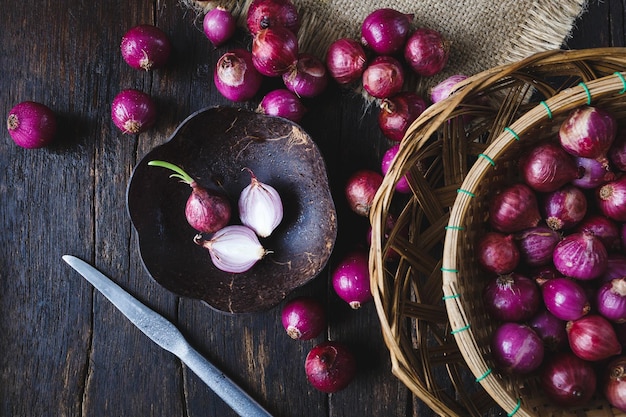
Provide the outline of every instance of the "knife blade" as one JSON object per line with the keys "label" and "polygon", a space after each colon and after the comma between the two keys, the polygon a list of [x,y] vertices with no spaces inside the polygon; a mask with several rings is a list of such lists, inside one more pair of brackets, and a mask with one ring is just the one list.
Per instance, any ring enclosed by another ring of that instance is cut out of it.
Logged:
{"label": "knife blade", "polygon": [[169,321],[139,301],[90,264],[72,255],[65,255],[61,258],[80,274],[98,290],[140,330],[159,346],[175,355],[227,404],[241,416],[260,417],[272,417],[267,411],[239,386],[211,363],[192,347],[177,328]]}

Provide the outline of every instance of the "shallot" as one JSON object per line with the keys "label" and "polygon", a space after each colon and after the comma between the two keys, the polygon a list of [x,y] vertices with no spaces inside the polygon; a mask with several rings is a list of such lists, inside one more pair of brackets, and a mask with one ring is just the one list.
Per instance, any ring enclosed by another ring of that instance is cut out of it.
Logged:
{"label": "shallot", "polygon": [[225,97],[230,100],[235,102],[246,101],[254,97],[259,90],[263,81],[263,77],[255,68],[252,61],[252,56],[250,52],[244,49],[236,48],[224,54],[218,59],[214,73],[214,83],[218,91]]}
{"label": "shallot", "polygon": [[[383,175],[387,175],[393,161],[399,150],[400,146],[399,144],[395,144],[388,149],[384,154],[381,161],[381,171]],[[405,175],[399,179],[395,186],[396,191],[403,194],[407,194],[411,192],[411,189],[406,175]]]}
{"label": "shallot", "polygon": [[574,157],[579,171],[579,176],[571,181],[572,184],[583,189],[593,189],[615,179],[615,173],[610,170],[605,164],[595,159],[590,158]]}
{"label": "shallot", "polygon": [[518,232],[527,228],[537,226],[541,218],[536,194],[526,184],[518,183],[506,187],[492,198],[489,208],[489,222],[493,229],[505,233],[513,233]]}
{"label": "shallot", "polygon": [[256,34],[253,39],[251,51],[253,64],[259,73],[269,77],[277,77],[287,72],[296,64],[298,56],[298,42],[295,34],[285,27],[278,26],[260,30]]}
{"label": "shallot", "polygon": [[561,145],[566,151],[575,156],[597,159],[604,164],[608,164],[607,153],[615,138],[617,129],[617,123],[613,115],[598,107],[584,106],[573,110],[561,124],[558,135]]}
{"label": "shallot", "polygon": [[541,297],[539,289],[536,283],[525,276],[518,273],[510,273],[512,274],[503,275],[490,279],[484,287],[482,296],[484,304],[488,313],[494,318],[501,321],[517,322],[521,322],[529,319],[535,315],[540,305]]}
{"label": "shallot", "polygon": [[449,77],[440,82],[431,88],[430,93],[430,98],[432,103],[436,103],[447,98],[455,92],[459,83],[467,79],[468,76],[461,74],[457,74]]}
{"label": "shallot", "polygon": [[311,385],[320,391],[327,393],[334,393],[346,388],[356,375],[357,367],[356,358],[348,347],[344,344],[334,341],[327,341],[317,345],[309,351],[305,360],[305,371],[307,378]]}
{"label": "shallot", "polygon": [[575,179],[580,175],[574,158],[565,151],[562,147],[557,144],[551,143],[544,143],[534,147],[521,157],[520,164],[520,168],[523,180],[528,185],[535,191],[544,192],[549,192],[554,191]]}
{"label": "shallot", "polygon": [[578,319],[588,314],[591,308],[587,293],[583,287],[577,282],[569,278],[564,277],[548,279],[544,282],[540,283],[540,288],[545,307],[551,313],[559,319],[568,321]]}
{"label": "shallot", "polygon": [[619,222],[626,222],[626,175],[625,175],[613,181],[611,181],[596,189],[596,199],[601,212],[608,217]]}
{"label": "shallot", "polygon": [[167,62],[171,54],[172,46],[168,36],[164,31],[154,25],[143,24],[134,27],[130,29],[123,35],[120,47],[123,58],[130,67],[147,71],[163,67]]}
{"label": "shallot", "polygon": [[514,240],[513,235],[490,231],[486,233],[478,239],[476,253],[475,255],[479,264],[486,270],[498,274],[509,274],[517,267],[520,259],[520,252]]}
{"label": "shallot", "polygon": [[380,110],[378,114],[378,124],[384,136],[393,141],[401,141],[409,127],[424,111],[427,107],[427,104],[423,98],[415,92],[405,91],[383,99],[380,106]]}
{"label": "shallot", "polygon": [[297,95],[289,90],[282,88],[281,88],[268,92],[262,99],[256,110],[260,113],[278,117],[282,117],[298,123],[303,117],[307,110]]}
{"label": "shallot", "polygon": [[251,169],[247,169],[250,175],[251,179],[250,183],[243,189],[239,197],[238,206],[240,219],[243,224],[254,230],[257,235],[261,237],[268,237],[276,228],[281,222],[283,218],[283,206],[281,198],[278,192],[273,186],[260,182]]}
{"label": "shallot", "polygon": [[570,352],[565,352],[550,357],[544,365],[541,374],[541,386],[549,399],[558,405],[570,407],[584,405],[591,399],[596,390],[597,378],[594,368],[589,362],[579,358]]}
{"label": "shallot", "polygon": [[604,377],[602,391],[608,402],[614,407],[626,413],[626,356],[620,356],[615,358],[608,364],[606,376]]}
{"label": "shallot", "polygon": [[247,226],[239,225],[229,225],[220,229],[212,235],[209,240],[204,239],[201,234],[197,234],[194,238],[194,242],[208,250],[213,264],[220,270],[231,273],[240,273],[248,271],[250,269],[269,252],[261,245],[255,232]]}
{"label": "shallot", "polygon": [[220,6],[218,6],[206,13],[203,19],[203,29],[204,33],[211,43],[216,47],[220,46],[229,40],[234,34],[236,30],[236,20],[230,11]]}
{"label": "shallot", "polygon": [[507,373],[518,374],[526,374],[538,369],[542,362],[544,357],[544,349],[543,342],[535,332],[528,326],[520,323],[507,322],[499,325],[495,330],[492,336],[491,343],[491,352],[500,370]]}
{"label": "shallot", "polygon": [[246,20],[247,27],[251,34],[255,35],[261,30],[269,28],[284,27],[296,34],[300,27],[300,19],[296,6],[289,0],[254,0],[249,4]]}
{"label": "shallot", "polygon": [[375,195],[383,180],[382,175],[372,170],[366,169],[362,169],[353,173],[346,182],[344,190],[347,202],[352,211],[361,216],[368,216],[374,200]]}
{"label": "shallot", "polygon": [[564,237],[556,246],[553,252],[553,262],[558,271],[566,276],[583,280],[591,280],[599,277],[605,272],[608,262],[608,253],[604,245],[600,239],[588,232],[575,232]]}
{"label": "shallot", "polygon": [[329,78],[326,66],[320,59],[311,54],[302,53],[299,54],[295,65],[289,70],[282,75],[283,81],[287,89],[291,91],[300,97],[315,97],[321,94],[327,87]]}
{"label": "shallot", "polygon": [[349,304],[351,308],[356,309],[360,308],[363,304],[372,300],[372,296],[370,286],[370,279],[367,252],[360,250],[354,250],[343,257],[333,270],[332,275],[332,285],[337,295],[343,300]]}
{"label": "shallot", "polygon": [[570,348],[574,354],[582,359],[590,361],[600,361],[621,353],[622,349],[614,329],[610,322],[602,316],[595,314],[591,314],[576,320],[569,321],[566,326]]}
{"label": "shallot", "polygon": [[605,283],[597,290],[596,297],[596,307],[599,314],[614,323],[626,323],[626,277],[619,277]]}
{"label": "shallot", "polygon": [[407,39],[404,49],[404,56],[405,60],[413,71],[420,75],[428,77],[436,74],[442,71],[447,64],[450,52],[450,44],[439,32],[429,28],[418,28]]}
{"label": "shallot", "polygon": [[583,220],[576,225],[574,231],[579,232],[589,232],[601,240],[608,252],[620,250],[621,245],[621,241],[619,233],[619,227],[617,223],[605,216],[595,213],[589,213]]}
{"label": "shallot", "polygon": [[13,107],[9,112],[7,119],[7,128],[10,135],[15,144],[23,148],[30,149],[41,148],[50,144],[55,137],[57,129],[57,123],[55,113],[47,106],[38,102],[28,101],[24,101]]}
{"label": "shallot", "polygon": [[376,53],[380,55],[392,55],[399,51],[403,48],[411,28],[411,23],[414,17],[414,14],[406,14],[391,8],[380,8],[367,15],[363,21],[361,27],[361,40],[363,44],[371,49]]}
{"label": "shallot", "polygon": [[326,316],[325,311],[321,303],[314,298],[306,296],[301,296],[292,299],[285,303],[281,311],[281,319],[284,329],[291,338],[297,340],[309,340],[315,338],[320,335],[326,325]]}
{"label": "shallot", "polygon": [[539,310],[528,322],[529,327],[535,331],[542,340],[544,344],[544,348],[552,352],[557,352],[567,348],[568,342],[566,328],[566,322],[558,318],[542,306]]}
{"label": "shallot", "polygon": [[552,260],[552,256],[554,248],[561,238],[558,232],[541,223],[540,225],[523,230],[515,234],[515,238],[520,255],[521,260],[527,265],[535,267],[551,264]]}
{"label": "shallot", "polygon": [[608,155],[610,161],[616,169],[622,171],[626,171],[626,130],[622,129],[617,134],[611,147],[609,148]]}
{"label": "shallot", "polygon": [[390,97],[399,92],[403,86],[404,82],[404,70],[400,62],[396,59],[390,56],[376,56],[365,69],[362,76],[362,84],[364,89],[372,96],[378,98],[385,98]]}
{"label": "shallot", "polygon": [[349,38],[341,38],[331,43],[326,54],[326,65],[331,76],[338,84],[343,85],[351,83],[361,78],[367,64],[367,58],[364,50],[360,43],[353,39]]}
{"label": "shallot", "polygon": [[231,206],[229,200],[219,192],[203,187],[180,167],[165,161],[154,160],[147,163],[150,166],[154,166],[166,168],[175,172],[169,177],[177,178],[191,187],[192,191],[186,203],[185,210],[185,215],[189,225],[199,232],[204,233],[214,233],[226,226],[229,222],[231,217]]}
{"label": "shallot", "polygon": [[115,125],[125,134],[138,134],[146,131],[156,123],[157,113],[156,104],[148,94],[134,89],[125,89],[116,95],[111,106],[111,117]]}
{"label": "shallot", "polygon": [[558,230],[569,229],[575,226],[584,218],[587,213],[587,198],[581,189],[570,184],[548,193],[544,196],[543,207],[543,211],[546,223],[551,229]]}

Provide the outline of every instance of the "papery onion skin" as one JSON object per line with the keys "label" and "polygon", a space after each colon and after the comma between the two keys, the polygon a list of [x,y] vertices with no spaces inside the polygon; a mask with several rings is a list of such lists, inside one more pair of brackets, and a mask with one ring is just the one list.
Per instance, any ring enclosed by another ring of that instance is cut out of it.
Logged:
{"label": "papery onion skin", "polygon": [[525,229],[515,234],[515,238],[521,259],[525,264],[533,267],[547,265],[552,262],[552,256],[554,248],[561,238],[558,232],[543,224],[537,226]]}
{"label": "papery onion skin", "polygon": [[562,277],[545,280],[547,281],[541,283],[540,288],[545,307],[551,313],[559,319],[568,321],[578,319],[586,315],[590,312],[591,307],[587,293],[579,283],[569,278]]}
{"label": "papery onion skin", "polygon": [[582,106],[572,111],[562,123],[558,134],[561,145],[566,151],[575,156],[597,159],[605,164],[609,163],[606,155],[612,144],[615,138],[617,130],[617,124],[614,116],[601,108],[589,106]]}
{"label": "papery onion skin", "polygon": [[621,247],[621,241],[619,233],[619,227],[617,223],[605,216],[594,213],[589,213],[581,222],[577,224],[574,230],[577,232],[588,232],[600,239],[609,253],[612,251],[618,251]]}
{"label": "papery onion skin", "polygon": [[484,287],[482,296],[485,307],[491,317],[499,321],[520,322],[530,319],[536,314],[540,305],[541,295],[538,287],[534,281],[518,273],[510,273],[512,274],[503,275],[490,279]]}
{"label": "papery onion skin", "polygon": [[346,388],[353,379],[356,374],[357,366],[356,358],[348,347],[344,344],[334,341],[327,341],[315,346],[307,355],[305,362],[305,373],[309,382],[318,390],[327,393],[334,393]]}
{"label": "papery onion skin", "polygon": [[503,233],[514,233],[528,228],[537,226],[541,218],[536,194],[526,184],[518,183],[506,187],[492,198],[489,207],[489,222],[492,228]]}
{"label": "papery onion skin", "polygon": [[[383,175],[387,175],[392,163],[400,148],[400,144],[395,144],[388,149],[384,154],[381,161],[381,171]],[[406,174],[397,181],[395,187],[395,191],[403,194],[407,194],[411,192],[411,190]]]}
{"label": "papery onion skin", "polygon": [[238,201],[239,216],[242,224],[251,228],[259,237],[269,237],[282,221],[284,212],[281,196],[275,188],[268,184],[261,182],[250,169],[247,169],[250,174],[251,178],[250,184],[245,187],[240,194]]}
{"label": "papery onion skin", "polygon": [[524,182],[536,191],[543,192],[550,192],[555,191],[579,176],[579,171],[573,157],[569,154],[560,146],[554,143],[545,143],[535,146],[522,156],[520,162],[520,168]]}
{"label": "papery onion skin", "polygon": [[596,199],[601,212],[608,217],[619,222],[626,222],[626,175],[625,175],[596,189]]}
{"label": "papery onion skin", "polygon": [[602,316],[595,314],[590,314],[576,320],[570,321],[566,324],[566,328],[568,335],[569,345],[573,353],[581,359],[594,362],[604,360],[621,353],[622,349],[614,329],[610,322]]}
{"label": "papery onion skin", "polygon": [[430,98],[432,103],[436,103],[447,98],[455,92],[458,84],[462,81],[466,80],[469,76],[462,74],[456,74],[449,77],[432,87],[430,91]]}
{"label": "papery onion skin", "polygon": [[362,81],[363,87],[371,96],[382,99],[393,96],[394,94],[399,93],[403,86],[404,82],[404,69],[398,60],[390,56],[378,56],[373,59],[365,69],[362,76]]}
{"label": "papery onion skin", "polygon": [[491,352],[500,370],[506,373],[513,374],[527,374],[539,368],[544,358],[544,348],[542,340],[539,337],[531,328],[524,324],[507,322],[502,324],[497,327],[492,336],[491,343]]}
{"label": "papery onion skin", "polygon": [[361,44],[354,39],[346,38],[341,38],[331,43],[326,54],[326,64],[332,78],[340,85],[346,85],[361,79],[363,73],[367,65],[367,58],[364,50]]}
{"label": "papery onion skin", "polygon": [[418,74],[427,77],[432,76],[442,71],[447,64],[450,52],[450,43],[438,32],[429,28],[417,28],[408,38],[404,50],[404,56],[405,60],[413,71]]}
{"label": "papery onion skin", "polygon": [[426,102],[419,94],[409,91],[405,91],[383,99],[380,106],[380,110],[378,114],[378,124],[385,137],[393,141],[401,141],[409,127],[424,111],[428,107]]}
{"label": "papery onion skin", "polygon": [[282,75],[283,81],[287,89],[288,89],[300,97],[305,97],[309,98],[317,96],[324,92],[327,87],[329,78],[328,72],[324,62],[313,55],[305,53],[300,53],[296,63],[293,67]]}
{"label": "papery onion skin", "polygon": [[541,385],[548,398],[556,404],[566,407],[585,405],[590,401],[596,391],[597,381],[596,373],[591,363],[579,358],[570,352],[563,352],[552,356],[545,362],[540,377]]}
{"label": "papery onion skin", "polygon": [[364,18],[361,27],[361,42],[379,55],[392,55],[401,50],[404,46],[407,37],[410,31],[414,15],[412,14],[406,14],[391,8],[380,8],[372,12]]}
{"label": "papery onion skin", "polygon": [[253,64],[257,71],[263,75],[270,77],[277,77],[287,72],[296,64],[299,52],[297,38],[289,29],[282,27],[275,27],[261,30],[253,37],[251,52]]}
{"label": "papery onion skin", "polygon": [[554,230],[570,229],[579,223],[587,215],[587,197],[580,188],[572,185],[566,185],[556,190],[548,193],[543,197],[543,211],[546,224]]}
{"label": "papery onion skin", "polygon": [[563,275],[582,280],[591,280],[600,277],[606,270],[608,263],[608,253],[604,245],[601,240],[590,233],[586,232],[572,233],[564,237],[556,246],[553,252],[553,262],[555,266]]}
{"label": "papery onion skin", "polygon": [[368,216],[376,193],[382,183],[383,179],[382,175],[375,171],[367,169],[362,169],[353,173],[348,179],[345,186],[344,191],[348,205],[353,212],[361,216]]}
{"label": "papery onion skin", "polygon": [[364,304],[372,300],[368,262],[368,256],[365,251],[355,250],[345,255],[335,267],[332,273],[331,281],[336,294],[343,300],[350,305],[351,309],[358,309]]}
{"label": "papery onion skin", "polygon": [[219,269],[225,272],[234,273],[242,273],[247,271],[253,267],[259,260],[263,259],[268,252],[260,243],[255,232],[246,226],[240,225],[228,225],[214,233],[209,240],[206,240],[199,234],[194,237],[194,242],[208,250],[213,264]]}
{"label": "papery onion skin", "polygon": [[597,291],[596,307],[599,314],[614,323],[626,323],[626,277],[616,278],[603,284]]}
{"label": "papery onion skin", "polygon": [[611,360],[607,367],[607,372],[603,381],[602,392],[609,403],[614,407],[626,413],[626,356],[620,356]]}
{"label": "papery onion skin", "polygon": [[571,183],[576,186],[588,190],[596,188],[616,178],[615,173],[610,170],[608,166],[597,160],[589,158],[575,157],[575,161],[579,171],[579,177],[572,180]]}
{"label": "papery onion skin", "polygon": [[206,13],[203,19],[203,30],[205,35],[214,46],[216,47],[220,46],[232,38],[236,30],[236,20],[230,11],[220,6],[218,6]]}
{"label": "papery onion skin", "polygon": [[534,330],[544,343],[544,348],[549,351],[554,352],[561,351],[567,347],[568,343],[566,328],[566,322],[558,318],[543,307],[540,307],[538,311],[528,322],[529,327]]}
{"label": "papery onion skin", "polygon": [[164,31],[153,25],[144,24],[138,25],[130,29],[123,35],[120,47],[123,58],[128,65],[136,69],[148,71],[163,67],[168,61],[171,54],[172,46],[168,36]]}
{"label": "papery onion skin", "polygon": [[260,30],[277,27],[285,27],[295,34],[297,33],[300,27],[300,19],[296,6],[289,0],[253,0],[250,4],[248,8],[246,19],[247,28],[252,35],[256,35]]}
{"label": "papery onion skin", "polygon": [[509,274],[518,266],[520,259],[520,252],[514,240],[513,235],[490,231],[486,233],[478,239],[476,252],[475,255],[479,264],[486,270],[498,274]]}
{"label": "papery onion skin", "polygon": [[240,102],[252,99],[258,93],[263,81],[263,76],[257,71],[252,62],[252,56],[250,52],[244,49],[236,48],[225,53],[218,59],[214,73],[214,83],[219,92],[226,98],[234,102]]}
{"label": "papery onion skin", "polygon": [[123,134],[138,134],[146,131],[156,123],[157,115],[157,108],[155,103],[149,95],[136,89],[125,89],[118,93],[113,100],[111,107],[111,118],[114,123]]}
{"label": "papery onion skin", "polygon": [[9,112],[7,119],[7,128],[10,135],[15,144],[26,149],[36,149],[44,147],[52,143],[55,138],[57,130],[57,123],[55,113],[47,106],[41,103],[30,101],[24,101],[14,106]]}
{"label": "papery onion skin", "polygon": [[301,121],[307,111],[307,110],[295,93],[285,89],[277,89],[269,92],[263,97],[257,109],[259,113],[265,114],[278,117],[282,117],[295,122]]}
{"label": "papery onion skin", "polygon": [[312,297],[304,296],[300,296],[287,301],[281,310],[281,321],[285,330],[290,337],[295,340],[309,340],[315,338],[320,335],[326,326],[326,314],[324,308],[321,303]]}

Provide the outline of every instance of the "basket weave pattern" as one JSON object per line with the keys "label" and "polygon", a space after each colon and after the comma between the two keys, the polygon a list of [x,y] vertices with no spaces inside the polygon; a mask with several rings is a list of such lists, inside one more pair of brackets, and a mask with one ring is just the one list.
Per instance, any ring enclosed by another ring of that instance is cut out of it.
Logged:
{"label": "basket weave pattern", "polygon": [[[517,161],[524,147],[555,134],[559,122],[569,110],[591,101],[612,111],[619,120],[626,118],[626,100],[624,79],[614,73],[626,70],[626,48],[603,48],[577,51],[551,51],[534,55],[514,64],[494,68],[468,78],[451,97],[428,108],[410,127],[375,199],[370,216],[372,231],[370,262],[372,289],[385,342],[390,351],[393,373],[421,400],[437,413],[446,416],[483,416],[497,404],[508,414],[519,416],[558,416],[571,414],[549,404],[534,382],[522,381],[498,374],[489,361],[489,337],[494,327],[481,304],[482,280],[473,255],[475,238],[484,230],[487,217],[486,202],[497,185],[510,181],[516,175]],[[576,410],[581,416],[625,416],[600,401],[585,409]],[[406,174],[412,190],[408,196],[395,193],[395,185]],[[386,227],[389,214],[398,217],[392,228]],[[392,251],[400,254],[399,258],[388,256]]]}

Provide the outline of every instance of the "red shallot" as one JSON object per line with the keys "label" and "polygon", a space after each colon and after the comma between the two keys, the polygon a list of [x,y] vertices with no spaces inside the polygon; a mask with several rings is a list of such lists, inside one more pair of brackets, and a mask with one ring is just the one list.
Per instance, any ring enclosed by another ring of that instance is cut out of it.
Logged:
{"label": "red shallot", "polygon": [[[383,175],[387,175],[392,163],[400,148],[400,144],[395,144],[388,149],[384,154],[381,161],[381,170]],[[406,175],[402,176],[396,184],[395,189],[398,193],[407,194],[411,192],[411,189]]]}
{"label": "red shallot", "polygon": [[546,223],[551,229],[558,230],[569,229],[575,226],[584,218],[587,213],[587,198],[581,189],[570,184],[548,193],[544,195],[543,204],[543,211]]}
{"label": "red shallot", "polygon": [[348,347],[344,344],[334,341],[327,341],[313,347],[305,359],[305,371],[307,378],[311,385],[320,391],[327,393],[334,393],[346,388],[356,375],[357,367],[356,358]]}
{"label": "red shallot", "polygon": [[545,307],[551,313],[559,319],[568,321],[578,319],[588,314],[591,308],[587,293],[583,287],[577,282],[569,278],[563,277],[549,279],[540,284],[540,288]]}
{"label": "red shallot", "polygon": [[597,290],[596,297],[596,307],[599,314],[614,323],[626,323],[626,277],[619,277],[605,283]]}
{"label": "red shallot", "polygon": [[256,35],[260,30],[277,27],[284,27],[296,34],[300,27],[300,19],[296,6],[289,0],[253,0],[249,5],[246,18],[246,22],[248,29],[252,35]]}
{"label": "red shallot", "polygon": [[367,58],[364,50],[360,43],[353,39],[347,38],[341,38],[331,43],[326,54],[326,64],[331,76],[338,84],[343,85],[351,83],[360,80],[367,64]]}
{"label": "red shallot", "polygon": [[528,326],[520,323],[507,322],[499,325],[493,333],[491,341],[491,352],[500,370],[507,373],[518,374],[526,374],[538,369],[542,362],[544,357],[544,349],[543,342],[535,332]]}
{"label": "red shallot", "polygon": [[584,405],[591,399],[596,390],[597,380],[596,373],[591,363],[579,358],[570,352],[563,352],[559,354],[551,356],[546,362],[543,367],[540,378],[542,387],[548,398],[558,405],[567,407]]}
{"label": "red shallot", "polygon": [[626,356],[620,356],[611,360],[607,367],[607,372],[603,382],[602,391],[608,402],[614,407],[626,413]]}
{"label": "red shallot", "polygon": [[262,99],[257,109],[259,113],[285,118],[298,123],[303,117],[307,110],[297,95],[289,90],[282,88],[281,88],[268,92]]}
{"label": "red shallot", "polygon": [[354,250],[343,257],[334,269],[332,273],[332,285],[337,295],[343,300],[349,304],[351,308],[356,309],[360,308],[363,304],[372,300],[372,296],[370,286],[370,280],[368,258],[367,252],[360,250]]}
{"label": "red shallot", "polygon": [[554,248],[561,238],[558,232],[543,224],[537,226],[525,229],[515,234],[515,238],[521,259],[526,265],[534,267],[552,264],[552,256]]}
{"label": "red shallot", "polygon": [[506,187],[492,198],[489,207],[489,222],[493,229],[505,233],[511,233],[518,232],[527,228],[537,226],[541,218],[536,194],[526,184],[518,183]]}
{"label": "red shallot", "polygon": [[626,175],[610,182],[596,189],[596,199],[601,212],[608,217],[619,222],[626,222]]}
{"label": "red shallot", "polygon": [[608,253],[604,245],[600,239],[588,232],[574,232],[564,237],[556,246],[553,253],[553,262],[558,271],[566,276],[583,280],[590,280],[600,277],[606,270],[608,263]]}
{"label": "red shallot", "polygon": [[296,64],[289,70],[282,75],[283,81],[287,89],[288,89],[300,97],[315,97],[321,94],[326,89],[328,82],[328,72],[324,62],[313,55],[305,53],[300,53],[298,57]]}
{"label": "red shallot", "polygon": [[449,77],[445,79],[431,88],[430,94],[430,98],[433,103],[436,103],[447,98],[455,92],[457,88],[458,83],[468,78],[465,74],[457,74]]}
{"label": "red shallot", "polygon": [[242,224],[254,230],[257,235],[264,238],[270,236],[283,219],[283,206],[281,198],[277,190],[271,185],[261,182],[250,169],[247,169],[251,178],[250,184],[245,187],[240,194],[238,201],[239,216]]}
{"label": "red shallot", "polygon": [[194,242],[208,250],[213,264],[220,270],[231,273],[241,273],[247,271],[251,268],[269,252],[261,245],[255,232],[246,226],[240,225],[229,225],[220,229],[212,235],[209,240],[205,240],[200,233],[194,237]]}
{"label": "red shallot", "polygon": [[539,310],[528,322],[529,327],[534,330],[543,341],[545,349],[552,352],[557,352],[567,348],[568,342],[566,328],[566,321],[559,319],[542,306]]}
{"label": "red shallot", "polygon": [[577,224],[574,230],[578,232],[589,232],[601,240],[608,252],[620,250],[621,246],[620,232],[617,222],[605,216],[595,213],[589,213],[581,222]]}
{"label": "red shallot", "polygon": [[612,145],[609,149],[608,154],[609,159],[613,166],[618,170],[626,172],[626,129],[621,129],[617,134]]}
{"label": "red shallot", "polygon": [[367,15],[363,21],[361,27],[361,40],[364,45],[380,55],[392,55],[399,51],[403,48],[411,28],[411,23],[414,17],[414,14],[406,14],[391,8],[380,8]]}
{"label": "red shallot", "polygon": [[446,65],[448,61],[450,50],[450,43],[438,32],[429,28],[418,28],[407,39],[404,49],[404,56],[405,60],[413,71],[420,75],[429,77],[441,72]]}
{"label": "red shallot", "polygon": [[404,82],[404,70],[400,62],[396,59],[390,56],[376,56],[365,69],[362,76],[362,83],[363,87],[371,96],[382,99],[390,97],[399,92],[403,86]]}
{"label": "red shallot", "polygon": [[600,361],[621,353],[622,349],[614,329],[610,322],[602,316],[595,314],[591,314],[576,320],[569,321],[566,326],[570,348],[575,355],[582,359],[590,361]]}
{"label": "red shallot", "polygon": [[556,190],[575,179],[580,175],[574,158],[565,151],[562,147],[557,144],[551,143],[545,143],[535,146],[522,156],[520,162],[520,168],[524,182],[536,191],[543,192],[550,192]]}
{"label": "red shallot", "polygon": [[512,274],[503,275],[490,279],[485,286],[482,294],[483,302],[488,313],[494,318],[499,321],[520,322],[525,321],[533,317],[537,312],[540,305],[541,295],[537,284],[532,280],[518,273],[510,273]]}
{"label": "red shallot", "polygon": [[309,340],[318,337],[326,326],[326,318],[325,311],[321,303],[314,298],[306,296],[301,296],[292,299],[285,303],[281,311],[281,319],[284,329],[291,338],[297,340]]}
{"label": "red shallot", "polygon": [[601,108],[588,106],[583,106],[572,111],[562,123],[559,130],[559,140],[564,149],[572,155],[581,157],[597,159],[604,164],[608,164],[607,153],[613,142],[616,136],[617,124],[614,116]]}
{"label": "red shallot", "polygon": [[610,170],[607,166],[598,160],[589,158],[575,157],[575,161],[577,165],[579,173],[579,177],[572,180],[572,184],[583,189],[593,189],[615,179],[615,173]]}
{"label": "red shallot", "polygon": [[269,77],[277,77],[289,71],[296,63],[298,56],[298,42],[295,34],[285,27],[278,26],[260,30],[253,38],[251,51],[253,64],[259,73]]}
{"label": "red shallot", "polygon": [[228,41],[234,34],[236,30],[236,20],[230,11],[221,6],[218,6],[206,13],[203,19],[203,30],[205,35],[214,46],[217,47]]}
{"label": "red shallot", "polygon": [[252,61],[252,56],[250,52],[244,49],[237,48],[225,53],[218,59],[214,73],[214,83],[217,89],[223,96],[232,101],[236,102],[247,101],[254,97],[259,90],[263,81],[263,77],[255,68]]}
{"label": "red shallot", "polygon": [[114,123],[124,134],[138,134],[146,131],[156,123],[157,113],[156,105],[150,96],[143,92],[133,89],[126,89],[117,94],[112,103],[111,110],[111,116]]}
{"label": "red shallot", "polygon": [[130,29],[123,35],[120,47],[123,58],[127,64],[134,68],[147,71],[163,67],[169,59],[171,53],[172,47],[171,43],[166,33],[156,26],[145,24],[141,24]]}
{"label": "red shallot", "polygon": [[378,124],[384,136],[393,141],[401,141],[409,127],[426,108],[427,104],[421,96],[414,92],[405,91],[383,99],[380,106],[380,110],[378,114]]}
{"label": "red shallot", "polygon": [[498,274],[509,274],[518,266],[520,258],[520,253],[518,247],[513,239],[513,235],[490,231],[486,233],[478,239],[476,253],[475,255],[479,264],[486,270]]}
{"label": "red shallot", "polygon": [[383,179],[382,175],[372,170],[366,169],[361,169],[352,174],[347,181],[344,190],[347,202],[352,211],[361,216],[368,216],[376,193],[382,183]]}
{"label": "red shallot", "polygon": [[55,113],[47,106],[38,102],[28,101],[24,101],[13,107],[9,112],[7,119],[7,128],[10,135],[15,144],[23,148],[30,149],[41,148],[50,144],[55,137],[57,129],[57,123]]}

